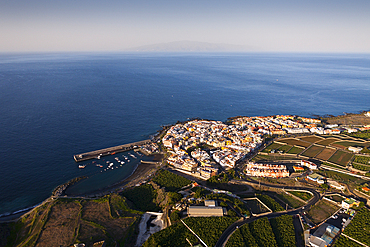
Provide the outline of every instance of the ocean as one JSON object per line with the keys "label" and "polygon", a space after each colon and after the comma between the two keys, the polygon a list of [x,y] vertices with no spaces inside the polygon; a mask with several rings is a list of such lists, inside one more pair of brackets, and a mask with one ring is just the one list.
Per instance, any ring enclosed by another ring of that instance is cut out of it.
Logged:
{"label": "ocean", "polygon": [[[370,54],[304,54],[230,53],[49,53],[39,54],[0,54],[0,189],[0,216],[38,204],[50,196],[55,187],[75,177],[86,175],[88,179],[70,189],[71,193],[86,193],[115,183],[130,175],[137,165],[136,158],[115,169],[106,171],[88,161],[85,169],[79,169],[73,158],[75,154],[146,139],[166,125],[196,117],[224,121],[229,117],[286,114],[305,116],[332,114],[337,115],[347,112],[356,113],[370,108]],[[114,162],[113,156],[103,161]],[[128,154],[117,154],[121,159]]]}

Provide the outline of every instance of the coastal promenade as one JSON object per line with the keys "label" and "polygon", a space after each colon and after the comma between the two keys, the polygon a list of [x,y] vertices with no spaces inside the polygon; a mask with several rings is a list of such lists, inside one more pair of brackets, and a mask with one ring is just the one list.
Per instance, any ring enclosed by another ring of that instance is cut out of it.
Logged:
{"label": "coastal promenade", "polygon": [[77,154],[73,156],[75,161],[78,162],[96,158],[100,158],[102,156],[112,155],[119,152],[123,152],[131,150],[139,147],[139,146],[147,144],[151,142],[151,140],[142,140],[144,141],[133,142],[135,143],[130,143],[112,147],[84,153],[80,154]]}

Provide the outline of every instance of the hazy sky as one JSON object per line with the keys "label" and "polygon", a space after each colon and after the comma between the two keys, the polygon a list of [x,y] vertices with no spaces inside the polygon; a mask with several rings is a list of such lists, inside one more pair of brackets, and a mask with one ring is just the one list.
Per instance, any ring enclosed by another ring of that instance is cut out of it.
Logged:
{"label": "hazy sky", "polygon": [[251,46],[261,51],[320,52],[351,52],[370,53],[370,0],[318,0],[267,1],[231,0],[227,1],[209,0],[185,1],[167,0],[62,0],[0,0],[0,52],[19,51],[119,51],[138,46],[183,40]]}

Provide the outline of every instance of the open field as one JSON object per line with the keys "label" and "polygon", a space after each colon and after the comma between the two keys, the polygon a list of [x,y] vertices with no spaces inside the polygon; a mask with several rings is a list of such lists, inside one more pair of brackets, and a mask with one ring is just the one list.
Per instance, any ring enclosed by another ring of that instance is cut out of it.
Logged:
{"label": "open field", "polygon": [[294,208],[296,208],[300,207],[304,205],[304,203],[285,193],[277,193],[276,196],[291,207]]}
{"label": "open field", "polygon": [[307,216],[316,224],[320,223],[329,217],[339,209],[341,207],[336,206],[331,203],[324,200],[322,200],[318,202],[318,203],[311,207],[312,208],[308,211]]}
{"label": "open field", "polygon": [[323,140],[316,143],[318,144],[326,146],[332,143],[339,141],[341,139],[335,138],[327,138]]}
{"label": "open field", "polygon": [[333,143],[333,145],[338,145],[343,146],[347,148],[351,146],[355,146],[368,147],[369,145],[369,143],[365,142],[348,141],[347,141],[341,141]]}
{"label": "open field", "polygon": [[297,147],[293,147],[286,153],[291,154],[298,154],[300,153],[305,149]]}
{"label": "open field", "polygon": [[341,203],[345,198],[341,196],[337,195],[333,195],[329,196],[324,196],[327,197],[329,199],[330,199],[336,202]]}
{"label": "open field", "polygon": [[322,151],[315,157],[318,159],[325,160],[325,161],[329,159],[336,151],[336,149],[328,148],[326,148]]}
{"label": "open field", "polygon": [[252,161],[257,162],[269,161],[280,160],[291,160],[295,159],[300,160],[291,156],[277,155],[269,155],[257,154],[252,160]]}
{"label": "open field", "polygon": [[258,200],[254,199],[246,199],[248,200],[244,200],[247,206],[252,212],[254,214],[258,214],[262,213],[269,212],[269,210],[261,204]]}
{"label": "open field", "polygon": [[279,151],[283,151],[281,152],[285,153],[291,149],[293,147],[289,145],[283,145],[285,146],[281,146],[278,150]]}
{"label": "open field", "polygon": [[272,142],[274,143],[272,143],[266,147],[263,151],[267,152],[271,152],[271,150],[275,150],[281,147],[282,146],[284,145],[276,143]]}
{"label": "open field", "polygon": [[316,156],[318,154],[323,150],[326,148],[320,146],[312,145],[311,147],[305,150],[302,154],[302,155],[307,156],[312,158]]}
{"label": "open field", "polygon": [[344,167],[347,166],[348,162],[350,161],[353,156],[353,154],[349,153],[339,150],[337,150],[334,154],[328,161],[338,164]]}
{"label": "open field", "polygon": [[311,143],[315,143],[319,141],[324,140],[324,138],[323,137],[315,136],[305,136],[301,137],[297,137],[300,139],[304,141],[306,141]]}
{"label": "open field", "polygon": [[[8,240],[8,246],[70,246],[76,243],[84,243],[88,246],[92,246],[94,242],[105,240],[108,246],[117,243],[118,245],[133,246],[136,236],[134,230],[140,218],[141,213],[129,209],[124,198],[117,195],[113,194],[100,199],[95,200],[73,199],[59,199],[47,202],[34,210],[29,214],[23,217],[23,219],[12,225],[12,235]],[[111,209],[114,209],[115,213],[111,215]],[[123,217],[118,215],[125,215]]]}
{"label": "open field", "polygon": [[287,192],[296,196],[300,198],[305,201],[307,201],[311,199],[312,197],[312,195],[306,192],[300,191],[287,191]]}
{"label": "open field", "polygon": [[351,114],[336,116],[335,117],[323,118],[321,119],[324,121],[328,124],[348,125],[365,125],[370,124],[370,118],[361,113],[362,114]]}
{"label": "open field", "polygon": [[311,143],[299,140],[300,139],[289,138],[285,138],[283,139],[279,139],[278,141],[282,143],[285,143],[289,145],[294,146],[304,147],[306,148],[310,146],[311,144]]}

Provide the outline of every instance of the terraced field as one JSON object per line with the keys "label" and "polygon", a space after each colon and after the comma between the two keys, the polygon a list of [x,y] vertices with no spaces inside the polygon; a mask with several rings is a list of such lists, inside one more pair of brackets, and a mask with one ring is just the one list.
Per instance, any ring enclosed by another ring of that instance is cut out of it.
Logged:
{"label": "terraced field", "polygon": [[289,145],[283,145],[285,146],[281,146],[278,150],[283,152],[284,153],[285,153],[291,149],[293,147]]}
{"label": "terraced field", "polygon": [[339,141],[341,139],[333,138],[327,138],[323,140],[316,143],[318,144],[326,146],[332,143]]}
{"label": "terraced field", "polygon": [[311,143],[315,143],[319,141],[325,140],[325,138],[317,136],[302,136],[304,137],[300,137],[298,138],[304,141],[310,142]]}
{"label": "terraced field", "polygon": [[293,147],[286,153],[291,154],[298,154],[300,153],[305,149],[297,147]]}
{"label": "terraced field", "polygon": [[302,154],[302,155],[313,158],[314,157],[326,148],[320,146],[312,145],[311,147],[305,150]]}
{"label": "terraced field", "polygon": [[327,161],[336,151],[336,149],[330,148],[325,148],[322,152],[317,155],[316,158],[319,159]]}
{"label": "terraced field", "polygon": [[295,146],[304,147],[306,148],[310,146],[311,144],[311,143],[299,140],[300,139],[289,138],[285,138],[287,139],[282,139],[278,140],[279,142],[289,144],[287,145]]}
{"label": "terraced field", "polygon": [[328,161],[338,164],[344,167],[346,166],[349,161],[350,161],[353,156],[353,154],[349,153],[339,150],[337,150],[334,154]]}

